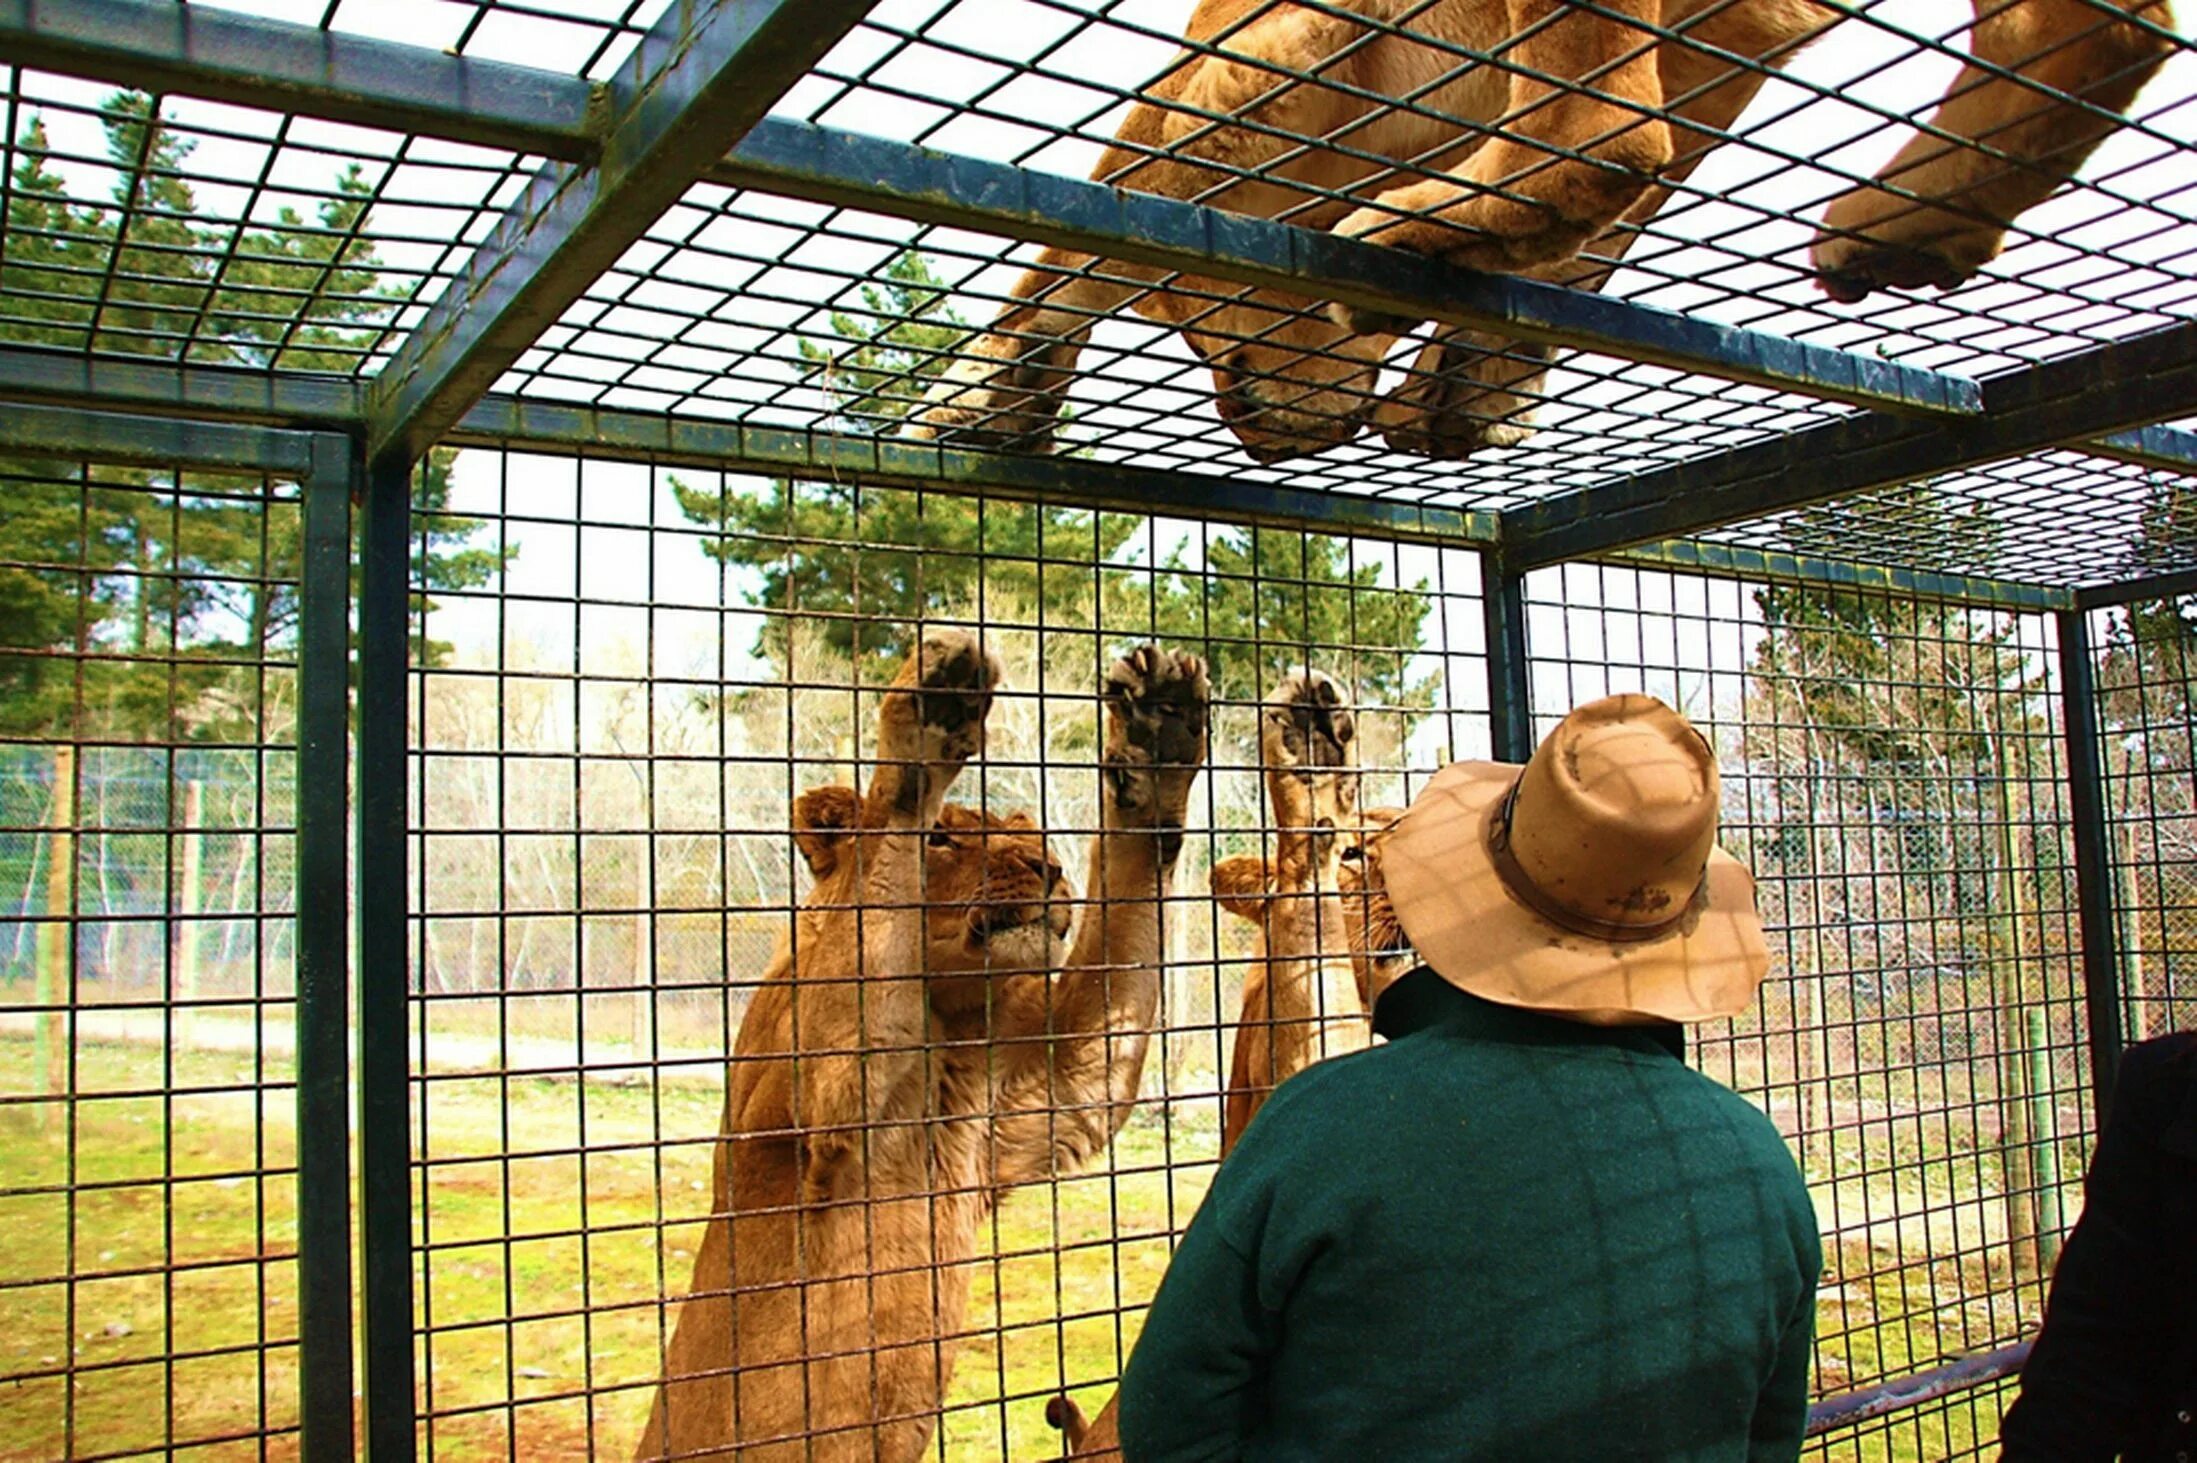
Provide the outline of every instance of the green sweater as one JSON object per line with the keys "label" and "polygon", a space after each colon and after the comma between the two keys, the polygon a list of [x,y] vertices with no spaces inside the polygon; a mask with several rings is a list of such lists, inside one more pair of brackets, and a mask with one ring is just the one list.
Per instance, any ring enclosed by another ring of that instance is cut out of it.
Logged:
{"label": "green sweater", "polygon": [[1318,1065],[1280,1087],[1223,1166],[1170,1264],[1121,1383],[1119,1421],[1127,1463],[1191,1460],[1740,1460],[1795,1459],[1802,1442],[1821,1240],[1805,1185],[1779,1133],[1762,1111],[1684,1065],[1654,1030],[1591,1027],[1481,1001],[1420,970],[1388,989],[1375,1014],[1389,1044]]}

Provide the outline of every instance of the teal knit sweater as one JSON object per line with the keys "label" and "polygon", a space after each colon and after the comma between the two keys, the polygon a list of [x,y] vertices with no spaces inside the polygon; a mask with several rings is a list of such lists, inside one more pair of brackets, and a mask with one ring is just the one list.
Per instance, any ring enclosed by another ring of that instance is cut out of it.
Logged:
{"label": "teal knit sweater", "polygon": [[1654,1030],[1590,1027],[1481,1001],[1420,970],[1389,988],[1375,1015],[1389,1044],[1316,1066],[1279,1088],[1220,1171],[1161,1284],[1122,1382],[1119,1419],[1127,1463],[1205,1460],[1761,1460],[1796,1458],[1805,1420],[1820,1236],[1805,1185],[1780,1135],[1762,1111],[1682,1064]]}

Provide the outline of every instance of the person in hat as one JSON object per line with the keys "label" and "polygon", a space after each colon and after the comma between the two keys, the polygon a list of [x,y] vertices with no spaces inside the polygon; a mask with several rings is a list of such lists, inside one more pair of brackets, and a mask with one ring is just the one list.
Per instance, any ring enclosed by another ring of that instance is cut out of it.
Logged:
{"label": "person in hat", "polygon": [[1684,719],[1653,697],[1626,694],[1576,708],[1523,766],[1464,762],[1447,767],[1367,850],[1365,928],[1399,928],[1410,969],[1378,996],[1373,1021],[1387,1044],[1314,1066],[1278,1088],[1220,1170],[1164,1276],[1122,1380],[1118,1422],[1127,1463],[1219,1459],[1792,1460],[1803,1440],[1821,1239],[1804,1180],[1765,1113],[1681,1062],[1678,1025],[1727,1018],[1749,1007],[1769,964],[1748,870],[1716,846],[1720,780],[1708,745]]}
{"label": "person in hat", "polygon": [[2086,1176],[2083,1210],[2056,1265],[2042,1325],[2020,1377],[2020,1391],[2000,1427],[2001,1463],[2186,1463],[2197,1456],[2197,1193],[2197,1029],[2156,1036],[2128,1047],[2117,1064],[2110,1099]]}

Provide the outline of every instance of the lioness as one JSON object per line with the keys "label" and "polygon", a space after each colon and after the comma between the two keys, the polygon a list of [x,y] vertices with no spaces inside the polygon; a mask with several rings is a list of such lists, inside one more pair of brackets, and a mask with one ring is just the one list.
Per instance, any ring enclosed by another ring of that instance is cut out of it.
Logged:
{"label": "lioness", "polygon": [[1091,845],[1086,902],[1069,943],[1074,894],[1034,822],[946,804],[945,795],[966,762],[980,752],[1000,668],[972,633],[940,630],[924,640],[883,699],[876,732],[877,770],[865,794],[843,786],[810,790],[795,803],[796,838],[817,883],[742,1021],[728,1078],[712,1205],[638,1457],[907,1463],[925,1453],[962,1332],[973,1258],[984,1220],[1006,1189],[1068,1172],[1103,1150],[1133,1108],[1160,998],[1163,919],[1191,788],[1206,755],[1209,690],[1202,660],[1145,645],[1114,664],[1106,680],[1099,830]]}
{"label": "lioness", "polygon": [[[1348,951],[1358,997],[1368,1014],[1382,991],[1408,971],[1413,960],[1388,898],[1380,867],[1382,835],[1404,812],[1399,806],[1368,809],[1357,824],[1336,840],[1332,870],[1333,922]],[[1263,1008],[1247,984],[1243,1015],[1237,1027],[1239,1061],[1232,1070],[1223,1149],[1227,1151],[1278,1083],[1328,1054],[1307,1039],[1272,1057],[1274,1069],[1264,1083],[1246,1082],[1241,1054]],[[1095,1419],[1089,1419],[1065,1392],[1048,1399],[1044,1416],[1063,1435],[1067,1458],[1119,1459],[1117,1399],[1110,1399]],[[1276,762],[1262,735],[1262,756],[1272,781],[1276,765],[1294,768],[1299,762]],[[1252,1049],[1262,1054],[1275,1050],[1274,1042]],[[1268,700],[1270,712],[1283,692]]]}
{"label": "lioness", "polygon": [[[1737,120],[1767,75],[1846,14],[1818,0],[1321,0],[1202,0],[1190,18],[1184,54],[1130,112],[1092,176],[1116,186],[1290,221],[1490,270],[1599,289],[1643,223]],[[910,434],[978,446],[1044,450],[1093,322],[1126,307],[1177,330],[1213,373],[1216,409],[1255,460],[1272,463],[1352,440],[1370,418],[1394,448],[1444,458],[1518,441],[1551,352],[1469,329],[1437,329],[1394,395],[1376,402],[1376,379],[1404,324],[1284,294],[1193,277],[1155,288],[1165,271],[1049,248],[1013,288],[1013,301],[933,386]],[[1852,303],[1879,289],[1952,288],[1997,255],[2009,224],[2073,175],[2171,50],[2168,0],[1976,0],[1971,59],[1929,122],[1876,177],[1831,204],[1812,250],[1817,279],[1832,298]]]}

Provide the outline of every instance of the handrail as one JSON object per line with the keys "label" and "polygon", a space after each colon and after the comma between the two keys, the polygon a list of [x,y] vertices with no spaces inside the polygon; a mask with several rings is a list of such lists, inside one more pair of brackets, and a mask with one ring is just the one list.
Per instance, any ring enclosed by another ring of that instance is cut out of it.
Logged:
{"label": "handrail", "polygon": [[2018,1373],[2030,1353],[2032,1342],[2025,1341],[1990,1352],[1972,1356],[1929,1370],[1819,1401],[1810,1408],[1806,1436],[1818,1436]]}

